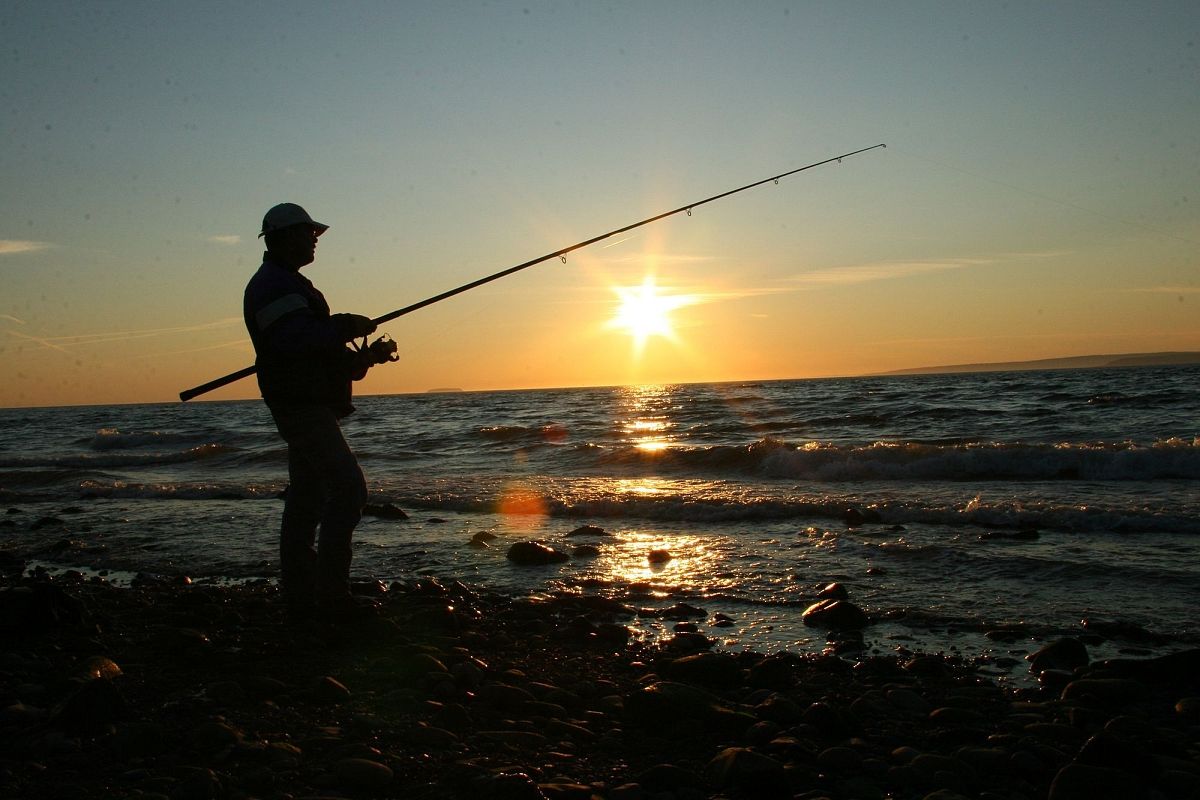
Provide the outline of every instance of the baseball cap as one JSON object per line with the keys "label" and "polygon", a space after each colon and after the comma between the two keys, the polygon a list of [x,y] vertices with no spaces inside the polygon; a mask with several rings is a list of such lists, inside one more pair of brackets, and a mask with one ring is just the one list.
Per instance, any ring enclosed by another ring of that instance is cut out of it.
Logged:
{"label": "baseball cap", "polygon": [[282,203],[271,208],[264,216],[259,237],[274,231],[302,224],[306,224],[312,227],[320,237],[330,226],[314,221],[305,209],[295,203]]}

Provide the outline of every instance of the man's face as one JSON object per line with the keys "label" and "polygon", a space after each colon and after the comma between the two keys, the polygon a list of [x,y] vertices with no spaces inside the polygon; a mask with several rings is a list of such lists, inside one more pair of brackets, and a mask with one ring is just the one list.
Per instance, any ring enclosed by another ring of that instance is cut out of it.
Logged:
{"label": "man's face", "polygon": [[296,225],[281,231],[284,235],[276,254],[286,260],[292,266],[298,269],[313,262],[315,257],[315,252],[318,236],[316,228],[308,225]]}

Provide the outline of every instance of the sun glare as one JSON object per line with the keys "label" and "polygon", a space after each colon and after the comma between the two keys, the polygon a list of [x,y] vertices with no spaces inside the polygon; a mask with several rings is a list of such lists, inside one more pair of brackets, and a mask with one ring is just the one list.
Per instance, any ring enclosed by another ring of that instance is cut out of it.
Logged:
{"label": "sun glare", "polygon": [[665,295],[656,284],[653,276],[648,275],[639,287],[613,287],[621,304],[607,326],[624,330],[632,336],[636,351],[640,352],[650,337],[657,336],[674,339],[674,330],[669,316],[674,310],[697,302],[694,295]]}

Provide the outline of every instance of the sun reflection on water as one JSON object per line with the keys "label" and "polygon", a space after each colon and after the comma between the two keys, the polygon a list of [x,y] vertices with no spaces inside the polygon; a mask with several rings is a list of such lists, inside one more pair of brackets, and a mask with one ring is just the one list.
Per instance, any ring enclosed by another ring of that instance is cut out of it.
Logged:
{"label": "sun reflection on water", "polygon": [[619,545],[610,549],[602,563],[594,565],[608,582],[617,585],[639,585],[652,593],[657,589],[669,587],[672,591],[685,590],[697,591],[705,588],[705,579],[715,571],[719,563],[718,555],[710,550],[711,542],[700,536],[659,531],[625,531]]}
{"label": "sun reflection on water", "polygon": [[671,412],[679,410],[673,401],[672,387],[660,385],[626,386],[619,395],[616,424],[624,440],[640,451],[646,453],[660,452],[673,446],[675,438],[671,433],[677,424],[671,419]]}

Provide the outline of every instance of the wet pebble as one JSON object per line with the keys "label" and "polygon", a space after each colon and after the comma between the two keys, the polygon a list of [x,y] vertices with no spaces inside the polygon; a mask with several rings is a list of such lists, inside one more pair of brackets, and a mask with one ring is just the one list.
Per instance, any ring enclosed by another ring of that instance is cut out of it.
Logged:
{"label": "wet pebble", "polygon": [[652,549],[647,556],[647,561],[652,564],[662,564],[671,561],[674,557],[670,551],[665,549]]}
{"label": "wet pebble", "polygon": [[602,528],[592,525],[582,525],[565,534],[570,537],[583,536],[608,536],[609,534]]}
{"label": "wet pebble", "polygon": [[1200,720],[1200,697],[1193,696],[1180,699],[1175,705],[1174,709],[1176,713],[1180,718],[1191,721],[1195,721]]}
{"label": "wet pebble", "polygon": [[1049,789],[1048,800],[1106,800],[1110,797],[1114,800],[1146,796],[1144,782],[1133,775],[1119,770],[1080,764],[1069,764],[1058,771]]}
{"label": "wet pebble", "polygon": [[189,738],[191,745],[197,750],[208,753],[218,752],[239,743],[243,737],[243,733],[222,719],[215,719],[201,723],[194,728]]}
{"label": "wet pebble", "polygon": [[889,703],[903,713],[915,717],[923,717],[928,715],[932,710],[930,703],[913,690],[902,688],[887,690],[886,698]]}
{"label": "wet pebble", "polygon": [[310,698],[315,702],[323,704],[337,704],[349,701],[351,697],[351,692],[347,687],[335,678],[328,676],[321,676],[310,690]]}
{"label": "wet pebble", "polygon": [[754,797],[773,798],[790,798],[792,793],[784,765],[777,760],[748,748],[731,747],[719,752],[709,763],[706,772],[713,784],[719,788],[744,792]]}
{"label": "wet pebble", "polygon": [[843,584],[836,582],[832,582],[821,587],[817,593],[818,599],[841,600],[847,600],[849,597],[849,592]]}
{"label": "wet pebble", "polygon": [[339,781],[351,788],[372,791],[377,791],[385,788],[392,782],[394,775],[393,770],[385,764],[364,758],[343,758],[334,764],[334,772]]}
{"label": "wet pebble", "polygon": [[1147,687],[1139,681],[1119,678],[1083,678],[1071,682],[1062,689],[1062,700],[1090,700],[1112,705],[1120,705],[1132,703],[1144,699],[1148,694]]}
{"label": "wet pebble", "polygon": [[1086,647],[1083,642],[1076,638],[1067,637],[1048,644],[1026,657],[1030,662],[1030,672],[1036,675],[1045,670],[1058,670],[1070,672],[1089,663],[1089,657]]}

